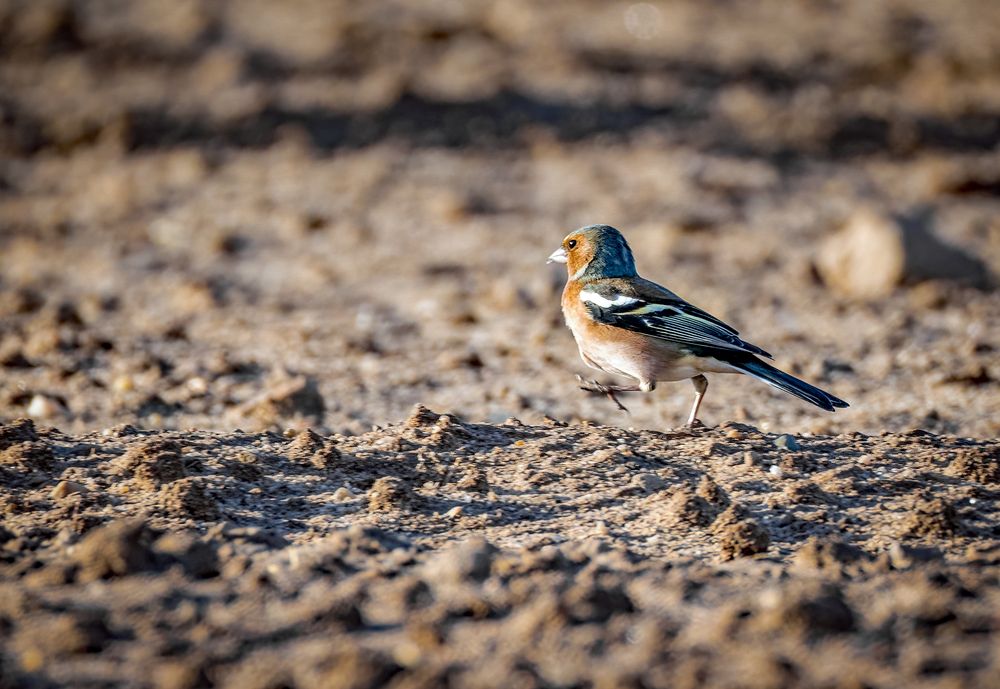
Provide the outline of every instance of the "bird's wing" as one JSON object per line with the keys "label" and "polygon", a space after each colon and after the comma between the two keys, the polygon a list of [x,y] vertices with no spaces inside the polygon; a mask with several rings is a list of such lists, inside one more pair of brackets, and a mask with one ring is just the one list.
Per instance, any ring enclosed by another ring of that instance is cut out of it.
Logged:
{"label": "bird's wing", "polygon": [[653,283],[644,280],[624,281],[615,279],[595,282],[583,287],[579,297],[591,316],[595,321],[676,343],[682,346],[749,352],[772,358],[768,352],[739,338],[738,331],[717,318]]}

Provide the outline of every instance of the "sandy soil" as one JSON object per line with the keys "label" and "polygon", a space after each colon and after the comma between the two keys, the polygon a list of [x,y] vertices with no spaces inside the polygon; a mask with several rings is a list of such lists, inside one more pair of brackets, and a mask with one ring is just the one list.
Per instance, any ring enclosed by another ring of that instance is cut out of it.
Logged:
{"label": "sandy soil", "polygon": [[[9,0],[0,9],[0,686],[187,687],[797,687],[987,687],[1000,672],[998,564],[1000,421],[1000,14],[991,0],[620,4],[598,2],[394,3]],[[598,221],[623,229],[644,273],[733,324],[786,368],[849,401],[852,408],[828,415],[743,377],[713,377],[697,432],[680,429],[693,395],[684,381],[624,399],[632,414],[576,389],[574,374],[587,373],[558,311],[563,272],[543,262],[568,230]],[[898,286],[862,300],[821,270],[825,241],[872,215],[906,231],[917,224],[964,256],[961,271],[903,275]]]}

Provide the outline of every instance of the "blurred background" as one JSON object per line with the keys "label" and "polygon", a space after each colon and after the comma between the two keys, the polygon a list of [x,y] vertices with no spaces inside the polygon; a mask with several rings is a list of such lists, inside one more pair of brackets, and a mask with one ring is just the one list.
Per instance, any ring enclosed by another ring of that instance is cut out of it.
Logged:
{"label": "blurred background", "polygon": [[369,2],[293,0],[1,0],[0,5],[0,421],[26,415],[67,430],[99,429],[123,423],[149,428],[272,429],[307,426],[350,433],[403,418],[415,402],[475,420],[580,420],[665,429],[682,424],[694,393],[686,381],[626,399],[631,416],[576,389],[574,373],[587,373],[558,311],[563,270],[544,261],[571,228],[598,222],[619,226],[637,252],[639,271],[738,327],[747,339],[776,353],[777,364],[849,400],[853,408],[830,416],[741,377],[715,378],[701,415],[709,426],[733,419],[791,433],[923,429],[981,437],[1000,433],[1000,300],[994,290],[1000,262],[1000,9],[995,0],[624,2],[552,0]]}

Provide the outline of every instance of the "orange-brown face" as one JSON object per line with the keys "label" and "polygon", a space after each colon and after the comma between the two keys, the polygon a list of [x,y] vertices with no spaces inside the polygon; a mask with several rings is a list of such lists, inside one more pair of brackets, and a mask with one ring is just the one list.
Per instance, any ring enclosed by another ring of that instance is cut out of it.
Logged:
{"label": "orange-brown face", "polygon": [[625,239],[618,230],[608,225],[595,224],[584,227],[572,232],[565,237],[560,248],[549,257],[549,262],[566,263],[570,281],[600,279],[618,277],[637,277],[633,255]]}
{"label": "orange-brown face", "polygon": [[569,234],[564,239],[560,248],[551,255],[547,261],[567,264],[567,271],[569,276],[579,276],[594,257],[597,250],[594,243],[585,233],[577,231]]}

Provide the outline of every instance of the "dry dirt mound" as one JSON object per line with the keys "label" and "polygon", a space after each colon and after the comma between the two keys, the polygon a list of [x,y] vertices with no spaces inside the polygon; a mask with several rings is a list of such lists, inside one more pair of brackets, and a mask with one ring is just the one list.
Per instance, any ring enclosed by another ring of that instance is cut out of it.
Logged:
{"label": "dry dirt mound", "polygon": [[[184,687],[732,687],[988,686],[997,675],[1000,486],[995,475],[1000,443],[924,434],[778,437],[735,422],[714,429],[640,432],[588,425],[471,424],[418,407],[406,422],[358,436],[149,432],[127,427],[75,438],[20,422],[0,427],[3,449],[0,686]],[[46,460],[43,465],[23,460],[25,443]]]}

